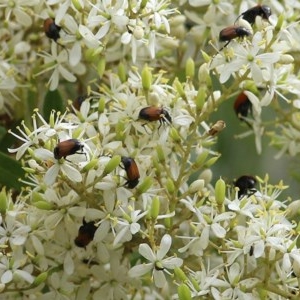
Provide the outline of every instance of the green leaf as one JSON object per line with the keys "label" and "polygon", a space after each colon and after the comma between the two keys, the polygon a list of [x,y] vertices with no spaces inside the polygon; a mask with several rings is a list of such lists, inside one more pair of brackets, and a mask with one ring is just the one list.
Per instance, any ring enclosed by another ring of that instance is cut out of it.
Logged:
{"label": "green leaf", "polygon": [[43,115],[46,120],[49,120],[50,115],[52,110],[59,111],[63,113],[65,111],[66,107],[62,98],[61,95],[58,90],[54,90],[56,91],[48,91],[45,97],[43,107]]}
{"label": "green leaf", "polygon": [[13,188],[19,191],[20,191],[23,184],[19,181],[19,178],[24,178],[25,174],[24,170],[22,168],[21,164],[17,161],[9,156],[1,152],[0,153],[0,184],[8,187],[9,188]]}

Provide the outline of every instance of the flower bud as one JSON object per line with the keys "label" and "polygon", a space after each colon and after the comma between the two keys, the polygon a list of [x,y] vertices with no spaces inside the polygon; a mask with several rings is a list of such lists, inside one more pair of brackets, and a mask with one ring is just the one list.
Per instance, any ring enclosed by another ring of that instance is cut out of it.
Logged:
{"label": "flower bud", "polygon": [[181,138],[177,130],[175,129],[177,128],[172,127],[170,130],[170,136],[173,140],[175,143],[179,143],[181,142]]}
{"label": "flower bud", "polygon": [[177,267],[175,267],[174,270],[175,277],[179,279],[180,281],[184,282],[188,280],[187,276],[185,274],[181,268]]}
{"label": "flower bud", "polygon": [[198,192],[198,191],[203,189],[205,184],[205,181],[203,179],[200,179],[196,180],[190,184],[189,189],[188,189],[191,194]]}
{"label": "flower bud", "polygon": [[82,170],[84,173],[88,171],[93,169],[98,163],[98,159],[96,158],[94,158],[85,165]]}
{"label": "flower bud", "polygon": [[285,16],[282,14],[280,15],[279,15],[276,26],[275,25],[275,30],[278,31],[280,31],[285,20]]}
{"label": "flower bud", "polygon": [[206,161],[204,166],[206,167],[204,168],[208,168],[215,164],[217,160],[218,160],[220,156],[215,156],[217,157],[213,157]]}
{"label": "flower bud", "polygon": [[151,210],[151,217],[152,219],[156,219],[159,214],[160,208],[160,202],[159,197],[155,197],[152,199]]}
{"label": "flower bud", "polygon": [[194,100],[198,111],[201,111],[203,107],[206,100],[207,94],[207,89],[205,85],[201,85],[198,91],[197,95]]}
{"label": "flower bud", "polygon": [[197,158],[195,162],[192,166],[193,169],[196,170],[202,167],[208,156],[209,152],[207,151],[203,151]]}
{"label": "flower bud", "polygon": [[120,62],[122,63],[119,63],[118,68],[118,75],[121,82],[123,83],[127,81],[127,74],[126,69],[124,63]]}
{"label": "flower bud", "polygon": [[143,181],[137,188],[137,192],[140,194],[144,193],[152,186],[153,182],[153,178],[149,176],[147,176]]}
{"label": "flower bud", "polygon": [[192,276],[191,281],[196,291],[200,291],[200,287],[198,283],[194,277],[193,278]]}
{"label": "flower bud", "polygon": [[185,70],[186,74],[186,77],[192,79],[194,78],[195,72],[195,64],[193,59],[192,58],[188,58],[186,62]]}
{"label": "flower bud", "polygon": [[110,173],[112,172],[120,165],[121,161],[121,156],[119,155],[115,155],[115,157],[114,155],[106,165],[104,169],[103,173],[105,176]]}
{"label": "flower bud", "polygon": [[8,205],[7,202],[7,198],[6,189],[7,188],[3,187],[0,193],[0,212],[3,216],[6,213]]}
{"label": "flower bud", "polygon": [[202,50],[201,52],[204,60],[206,63],[209,63],[211,59],[211,58],[207,53]]}
{"label": "flower bud", "polygon": [[148,0],[142,0],[140,6],[141,9],[145,8],[148,2]]}
{"label": "flower bud", "polygon": [[126,136],[124,135],[125,129],[125,124],[124,120],[119,120],[117,124],[116,125],[116,131],[115,129],[116,135],[116,140],[120,141],[124,141]]}
{"label": "flower bud", "polygon": [[157,145],[156,149],[158,160],[160,163],[164,163],[165,161],[165,155],[162,147],[159,143],[159,145]]}
{"label": "flower bud", "polygon": [[175,78],[174,82],[173,83],[175,87],[176,90],[180,96],[184,99],[186,98],[185,92],[183,88],[182,83],[177,79],[179,78]]}
{"label": "flower bud", "polygon": [[212,170],[208,168],[206,169],[199,175],[199,179],[203,179],[205,182],[205,184],[209,184],[211,182],[213,175],[212,171],[210,171]]}
{"label": "flower bud", "polygon": [[136,40],[141,40],[144,36],[144,30],[142,26],[136,26],[133,31],[133,36],[134,36]]}
{"label": "flower bud", "polygon": [[217,204],[222,205],[224,203],[225,199],[226,185],[223,179],[220,178],[216,183],[215,188],[215,197]]}
{"label": "flower bud", "polygon": [[186,284],[181,284],[178,288],[178,290],[177,288],[179,300],[190,300],[192,299],[191,294],[191,292],[189,288]]}
{"label": "flower bud", "polygon": [[103,75],[105,70],[106,65],[106,61],[104,56],[101,56],[97,64],[97,72],[100,78],[102,78]]}
{"label": "flower bud", "polygon": [[210,79],[209,68],[207,63],[203,63],[199,68],[198,73],[198,77],[199,85],[206,85],[208,78]]}
{"label": "flower bud", "polygon": [[33,190],[31,200],[32,202],[45,201],[44,197],[39,193],[34,191]]}
{"label": "flower bud", "polygon": [[173,180],[170,178],[168,178],[166,184],[166,188],[169,194],[173,194],[175,190],[175,186]]}
{"label": "flower bud", "polygon": [[142,84],[143,88],[145,91],[149,91],[152,84],[152,74],[149,67],[147,66],[149,65],[145,65],[143,69],[141,74],[142,78]]}
{"label": "flower bud", "polygon": [[44,282],[45,282],[48,276],[48,273],[47,272],[43,272],[39,274],[34,280],[32,284],[32,286],[38,286]]}
{"label": "flower bud", "polygon": [[283,54],[281,55],[280,56],[279,63],[284,64],[291,64],[294,62],[294,58],[291,55],[287,54]]}
{"label": "flower bud", "polygon": [[105,100],[104,98],[100,98],[98,102],[98,111],[100,114],[104,112],[105,108]]}
{"label": "flower bud", "polygon": [[81,12],[82,11],[84,7],[84,2],[83,4],[81,0],[72,0],[72,3],[77,10]]}
{"label": "flower bud", "polygon": [[[168,217],[164,219],[164,224],[167,229],[170,229],[172,227],[173,223],[172,219],[173,220],[171,217]],[[169,210],[168,213],[170,213]]]}
{"label": "flower bud", "polygon": [[36,201],[38,202],[33,202],[32,204],[39,209],[44,210],[51,210],[53,209],[53,205],[50,203],[46,201]]}

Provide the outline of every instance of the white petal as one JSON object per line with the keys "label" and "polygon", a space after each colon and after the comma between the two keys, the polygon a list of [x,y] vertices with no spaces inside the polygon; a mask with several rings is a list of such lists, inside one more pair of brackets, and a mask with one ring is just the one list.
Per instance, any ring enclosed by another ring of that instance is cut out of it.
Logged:
{"label": "white petal", "polygon": [[16,270],[14,273],[14,275],[16,275],[22,278],[26,281],[30,283],[33,283],[34,279],[34,277],[29,273],[23,270]]}
{"label": "white petal", "polygon": [[69,251],[68,251],[65,256],[64,263],[64,270],[67,275],[69,275],[73,274],[74,270],[74,264],[73,259],[72,259]]}
{"label": "white petal", "polygon": [[165,234],[162,239],[161,241],[159,250],[157,252],[157,258],[158,260],[162,260],[169,250],[171,246],[172,242],[172,239],[170,235],[166,234]]}
{"label": "white petal", "polygon": [[136,223],[132,223],[130,227],[130,230],[132,234],[137,234],[135,233],[139,232],[140,228],[140,224]]}
{"label": "white petal", "polygon": [[11,282],[9,281],[12,281],[13,275],[11,270],[8,270],[4,272],[1,277],[1,283],[5,283],[4,284]]}
{"label": "white petal", "polygon": [[151,263],[147,264],[144,264],[135,266],[129,270],[128,275],[131,277],[139,277],[147,273],[152,270],[153,266],[153,264]]}
{"label": "white petal", "polygon": [[220,238],[224,238],[226,234],[226,230],[221,226],[219,226],[221,225],[217,223],[213,223],[211,226],[212,230],[216,236]]}
{"label": "white petal", "polygon": [[182,265],[183,261],[181,258],[174,257],[168,258],[162,261],[163,268],[164,267],[168,269],[174,269],[176,267],[180,267]]}
{"label": "white petal", "polygon": [[80,62],[82,54],[81,51],[81,47],[79,43],[77,43],[79,42],[75,43],[71,50],[69,54],[70,57],[69,61],[71,66],[75,66]]}
{"label": "white petal", "polygon": [[63,78],[64,77],[67,81],[71,82],[75,82],[76,81],[76,77],[69,71],[61,65],[58,66],[59,71]]}
{"label": "white petal", "polygon": [[154,282],[157,287],[160,288],[164,287],[165,283],[166,285],[166,280],[165,275],[163,271],[159,271],[154,269],[153,274],[154,278]]}
{"label": "white petal", "polygon": [[76,169],[68,164],[63,164],[62,166],[61,164],[61,169],[70,180],[76,182],[81,182],[82,180],[82,176],[80,172]]}
{"label": "white petal", "polygon": [[44,177],[44,181],[46,185],[50,186],[54,184],[58,175],[59,171],[59,166],[60,165],[56,164],[52,166],[51,166],[46,173]]}
{"label": "white petal", "polygon": [[139,245],[139,253],[148,260],[152,262],[155,262],[156,258],[152,250],[148,244],[147,244],[144,243]]}

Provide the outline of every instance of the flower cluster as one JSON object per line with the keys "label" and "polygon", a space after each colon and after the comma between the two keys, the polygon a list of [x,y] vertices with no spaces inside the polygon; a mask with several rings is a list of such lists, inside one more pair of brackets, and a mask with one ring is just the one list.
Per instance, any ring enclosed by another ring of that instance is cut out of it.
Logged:
{"label": "flower cluster", "polygon": [[[0,18],[5,19],[5,28],[0,33],[0,39],[3,49],[0,53],[0,108],[11,117],[21,114],[24,119],[17,128],[9,131],[14,140],[8,150],[22,165],[25,175],[21,180],[23,188],[14,194],[4,187],[0,193],[0,290],[7,298],[104,299],[264,299],[299,299],[300,253],[298,240],[299,228],[298,223],[299,201],[291,202],[282,193],[286,188],[281,181],[275,186],[270,179],[251,176],[251,183],[218,179],[214,184],[211,168],[221,157],[215,146],[218,138],[227,128],[229,117],[214,121],[213,112],[222,109],[222,104],[232,98],[236,98],[233,111],[249,128],[243,135],[254,134],[257,151],[262,152],[262,139],[268,134],[273,145],[280,148],[278,157],[286,152],[293,156],[298,154],[299,78],[293,53],[299,48],[298,27],[293,23],[298,7],[277,3],[267,7],[267,15],[263,15],[262,6],[246,1],[239,5],[230,2],[149,0],[125,1],[41,0],[13,1],[9,5],[0,0]],[[241,22],[252,32],[245,37],[239,36],[238,32]],[[218,33],[225,27],[227,46],[222,48]],[[271,121],[264,118],[264,109],[271,109],[277,118]],[[12,96],[23,105],[14,110]],[[35,107],[30,123],[27,113],[30,107]]]}

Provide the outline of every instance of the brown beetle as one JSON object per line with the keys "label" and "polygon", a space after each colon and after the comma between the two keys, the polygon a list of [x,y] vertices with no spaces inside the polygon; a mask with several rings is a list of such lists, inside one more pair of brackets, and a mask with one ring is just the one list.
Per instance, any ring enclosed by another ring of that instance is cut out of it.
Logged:
{"label": "brown beetle", "polygon": [[122,162],[127,175],[127,182],[126,180],[125,186],[126,186],[131,189],[135,187],[136,187],[139,182],[140,175],[139,170],[136,163],[134,159],[129,157],[124,157],[124,156],[120,158]]}
{"label": "brown beetle", "polygon": [[257,5],[253,7],[244,12],[237,18],[235,22],[241,17],[245,20],[252,25],[254,24],[257,16],[259,16],[263,19],[267,21],[269,21],[269,17],[270,17],[272,13],[270,7],[265,5]]}
{"label": "brown beetle", "polygon": [[159,121],[160,122],[159,129],[164,122],[172,123],[172,119],[170,115],[166,109],[154,106],[150,106],[148,107],[142,108],[139,113],[139,119],[142,119],[151,122],[155,121]]}
{"label": "brown beetle", "polygon": [[250,100],[248,99],[247,95],[243,92],[241,92],[236,99],[234,103],[234,109],[237,115],[240,120],[245,122],[247,125],[251,127],[251,124],[246,120],[244,119],[249,115],[247,114],[252,113],[252,104]]}
{"label": "brown beetle", "polygon": [[86,222],[84,218],[83,221],[83,225],[79,227],[78,236],[75,238],[74,242],[76,246],[84,248],[93,240],[95,232],[97,229],[97,228],[94,221]]}
{"label": "brown beetle", "polygon": [[84,146],[81,142],[76,139],[69,139],[58,143],[56,147],[54,149],[54,157],[55,159],[59,159],[64,158],[65,160],[67,156],[75,154],[85,154],[83,151]]}
{"label": "brown beetle", "polygon": [[255,187],[257,181],[253,176],[249,175],[244,175],[240,177],[234,182],[234,186],[239,188],[238,195],[239,198],[245,195],[247,195],[249,196],[255,193],[256,192]]}
{"label": "brown beetle", "polygon": [[56,42],[60,37],[60,33],[61,27],[56,24],[55,23],[54,19],[50,18],[47,18],[44,22],[44,31],[47,37],[54,40]]}

